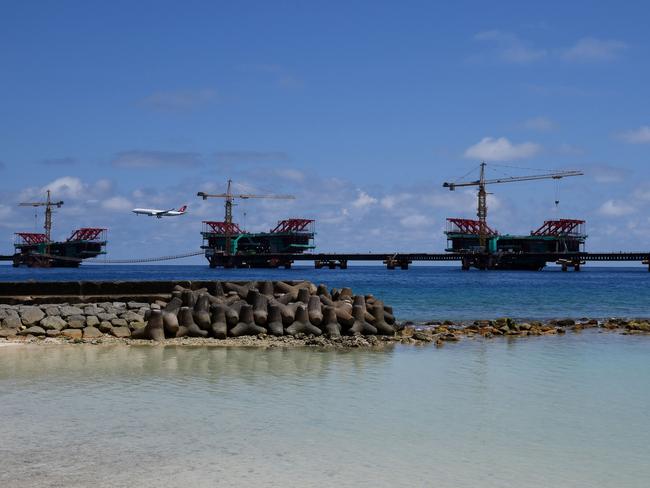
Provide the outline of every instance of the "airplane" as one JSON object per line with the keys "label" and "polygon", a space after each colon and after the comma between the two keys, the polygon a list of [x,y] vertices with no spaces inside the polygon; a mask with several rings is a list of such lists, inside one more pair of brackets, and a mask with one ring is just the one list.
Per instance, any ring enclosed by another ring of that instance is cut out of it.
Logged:
{"label": "airplane", "polygon": [[161,218],[167,216],[177,216],[184,215],[187,211],[187,205],[184,205],[177,210],[173,209],[165,210],[154,209],[144,208],[136,208],[131,211],[137,215],[141,215],[154,216],[157,218]]}

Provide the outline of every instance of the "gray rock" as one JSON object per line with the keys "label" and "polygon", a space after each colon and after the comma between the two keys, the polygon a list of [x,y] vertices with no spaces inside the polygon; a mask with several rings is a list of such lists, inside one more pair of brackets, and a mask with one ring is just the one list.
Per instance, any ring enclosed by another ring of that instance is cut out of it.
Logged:
{"label": "gray rock", "polygon": [[99,314],[104,312],[104,309],[94,306],[86,306],[83,311],[84,314],[88,316],[95,316]]}
{"label": "gray rock", "polygon": [[144,322],[140,321],[133,321],[128,324],[128,326],[131,330],[135,330],[144,327],[146,324]]}
{"label": "gray rock", "polygon": [[81,329],[65,329],[61,332],[63,336],[71,339],[81,339],[82,335],[82,333]]}
{"label": "gray rock", "polygon": [[87,327],[83,329],[83,338],[93,339],[102,337],[102,335],[101,331],[94,327]]}
{"label": "gray rock", "polygon": [[107,321],[103,321],[99,323],[98,328],[102,333],[106,333],[110,332],[113,327],[111,323]]}
{"label": "gray rock", "polygon": [[46,332],[42,327],[34,325],[18,332],[18,335],[27,335],[42,336],[46,335]]}
{"label": "gray rock", "polygon": [[61,330],[67,327],[67,323],[64,319],[59,316],[50,316],[43,318],[40,322],[41,327],[47,330]]}
{"label": "gray rock", "polygon": [[128,311],[130,312],[122,313],[119,317],[122,319],[126,320],[127,322],[138,321],[140,321],[139,322],[144,320],[143,316],[136,313],[132,311]]}
{"label": "gray rock", "polygon": [[22,324],[29,326],[39,323],[45,316],[45,315],[41,309],[37,307],[24,307],[21,311]]}
{"label": "gray rock", "polygon": [[60,308],[60,315],[64,316],[65,317],[76,315],[83,315],[83,310],[75,306],[64,306]]}
{"label": "gray rock", "polygon": [[86,324],[86,320],[85,316],[71,316],[67,318],[68,327],[71,328],[80,329],[84,328]]}
{"label": "gray rock", "polygon": [[87,327],[93,327],[97,326],[100,322],[97,316],[93,315],[88,315],[85,322]]}
{"label": "gray rock", "polygon": [[17,335],[18,330],[14,328],[3,328],[1,329],[0,330],[0,338],[5,338]]}
{"label": "gray rock", "polygon": [[12,329],[20,327],[22,323],[21,319],[16,315],[17,316],[8,316],[4,319],[2,321],[2,327],[5,328],[10,328]]}
{"label": "gray rock", "polygon": [[111,329],[110,333],[114,336],[118,338],[125,338],[130,337],[131,333],[130,329],[127,327],[115,327]]}
{"label": "gray rock", "polygon": [[119,310],[121,309],[122,310],[126,309],[127,306],[125,302],[113,302],[112,305],[115,308]]}
{"label": "gray rock", "polygon": [[52,329],[46,331],[46,335],[49,337],[57,337],[61,335],[61,331],[60,330]]}
{"label": "gray rock", "polygon": [[113,326],[116,327],[126,327],[128,324],[127,320],[116,318],[110,321]]}
{"label": "gray rock", "polygon": [[130,309],[136,309],[145,308],[149,308],[149,304],[143,302],[139,302],[131,301],[127,303],[127,307]]}
{"label": "gray rock", "polygon": [[101,313],[97,314],[97,317],[102,321],[110,321],[114,319],[117,319],[117,315],[115,313],[111,313],[107,312],[105,313]]}
{"label": "gray rock", "polygon": [[55,306],[48,306],[45,310],[46,315],[49,316],[59,316],[61,315],[61,311],[59,307]]}

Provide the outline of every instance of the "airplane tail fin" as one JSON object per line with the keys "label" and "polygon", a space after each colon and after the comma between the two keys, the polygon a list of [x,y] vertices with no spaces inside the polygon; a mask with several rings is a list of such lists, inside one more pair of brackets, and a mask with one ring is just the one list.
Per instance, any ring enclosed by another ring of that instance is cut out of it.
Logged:
{"label": "airplane tail fin", "polygon": [[178,212],[184,213],[186,211],[187,207],[187,205],[184,205],[178,209]]}

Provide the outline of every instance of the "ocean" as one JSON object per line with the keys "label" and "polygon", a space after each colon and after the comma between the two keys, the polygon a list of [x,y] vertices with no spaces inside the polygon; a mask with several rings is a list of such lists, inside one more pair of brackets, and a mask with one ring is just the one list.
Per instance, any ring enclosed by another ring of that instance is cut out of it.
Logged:
{"label": "ocean", "polygon": [[[82,345],[0,345],[0,454],[5,468],[0,471],[1,487],[202,487],[227,486],[304,487],[379,487],[646,488],[650,479],[647,451],[650,439],[650,336],[591,330],[563,335],[522,338],[467,339],[440,347],[400,345],[384,350],[259,349],[170,346]],[[0,268],[1,280],[200,279],[305,279],[374,294],[392,305],[401,320],[463,319],[505,316],[540,318],[565,317],[648,316],[650,273],[644,268],[586,268],[580,272],[463,272],[453,267],[414,267],[407,271],[358,266],[345,270],[213,270],[200,266],[86,266],[78,270],[39,270]]]}
{"label": "ocean", "polygon": [[210,280],[308,280],[334,287],[350,286],[355,293],[372,293],[394,307],[397,316],[403,320],[470,320],[505,316],[526,319],[547,319],[561,317],[589,317],[602,318],[615,316],[650,317],[650,274],[645,266],[623,267],[598,267],[586,266],[579,272],[562,272],[555,267],[539,272],[515,271],[462,271],[458,266],[415,266],[408,270],[388,270],[380,266],[355,266],[345,270],[318,270],[306,266],[285,270],[244,269],[236,270],[210,269],[206,266],[145,265],[135,266],[109,265],[84,265],[78,269],[39,269],[0,267],[0,281],[42,280]]}

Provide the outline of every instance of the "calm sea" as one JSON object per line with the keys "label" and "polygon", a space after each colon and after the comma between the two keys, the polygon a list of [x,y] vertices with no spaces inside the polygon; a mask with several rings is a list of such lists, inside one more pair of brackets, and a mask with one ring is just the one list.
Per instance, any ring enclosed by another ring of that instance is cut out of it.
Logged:
{"label": "calm sea", "polygon": [[560,317],[650,316],[650,273],[641,265],[625,268],[585,266],[581,272],[562,272],[554,266],[541,272],[509,271],[492,272],[462,271],[456,266],[416,266],[406,271],[398,270],[389,271],[379,266],[357,266],[344,270],[316,270],[310,267],[295,267],[290,270],[212,270],[205,266],[147,266],[85,265],[78,269],[47,269],[41,270],[0,266],[0,280],[144,280],[191,279],[252,280],[309,280],[335,287],[350,286],[357,293],[371,293],[394,306],[397,316],[404,320],[495,318],[501,316],[541,319]]}
{"label": "calm sea", "polygon": [[313,487],[341,487],[540,488],[646,488],[650,479],[650,380],[650,338],[609,333],[585,332],[563,336],[522,339],[470,340],[440,348],[401,346],[389,351],[343,351],[231,349],[202,347],[53,345],[0,347],[0,487],[212,487],[216,486]]}

